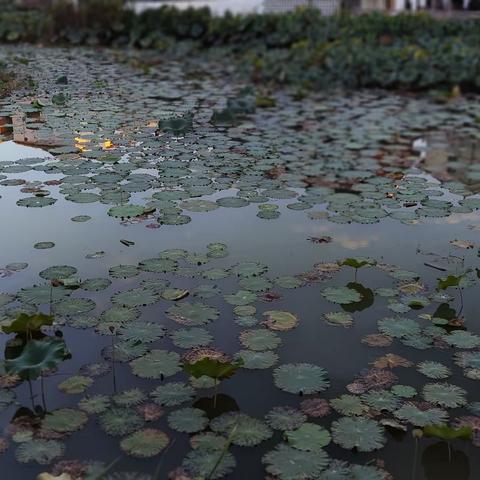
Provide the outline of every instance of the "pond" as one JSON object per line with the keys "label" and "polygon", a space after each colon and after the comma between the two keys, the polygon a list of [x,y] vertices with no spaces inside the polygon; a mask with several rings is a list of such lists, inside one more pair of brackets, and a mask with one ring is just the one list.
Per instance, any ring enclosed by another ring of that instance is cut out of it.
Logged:
{"label": "pond", "polygon": [[220,62],[152,62],[147,74],[114,51],[7,47],[1,56],[17,63],[17,72],[32,75],[33,85],[0,101],[0,212],[3,219],[0,256],[0,341],[4,356],[0,372],[0,445],[3,479],[32,479],[45,471],[64,480],[80,478],[122,480],[218,478],[463,480],[480,478],[480,408],[480,330],[477,317],[479,288],[480,174],[478,155],[480,105],[477,97],[443,98],[372,91],[300,94],[289,89],[270,91],[242,80]]}

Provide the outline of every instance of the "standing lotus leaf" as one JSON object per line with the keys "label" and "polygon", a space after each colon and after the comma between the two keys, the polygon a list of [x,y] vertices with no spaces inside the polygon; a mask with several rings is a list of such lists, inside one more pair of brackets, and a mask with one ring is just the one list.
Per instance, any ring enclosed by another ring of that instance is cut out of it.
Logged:
{"label": "standing lotus leaf", "polygon": [[266,466],[267,472],[280,480],[318,479],[329,462],[329,456],[322,450],[311,452],[297,449],[285,444],[278,444],[276,448],[263,456],[262,461]]}
{"label": "standing lotus leaf", "polygon": [[232,443],[235,445],[247,447],[257,445],[271,437],[273,433],[269,427],[261,420],[251,417],[243,413],[229,412],[221,415],[212,420],[209,427],[215,432],[230,438]]}
{"label": "standing lotus leaf", "polygon": [[327,372],[324,368],[314,365],[306,363],[298,363],[294,364],[285,364],[278,367],[274,370],[274,383],[279,388],[290,393],[299,394],[310,394],[320,392],[326,390],[330,384]]}
{"label": "standing lotus leaf", "polygon": [[347,449],[355,449],[362,452],[369,452],[381,448],[385,444],[386,440],[383,427],[376,421],[366,418],[360,417],[356,418],[352,417],[343,417],[332,423],[332,432],[334,442]]}

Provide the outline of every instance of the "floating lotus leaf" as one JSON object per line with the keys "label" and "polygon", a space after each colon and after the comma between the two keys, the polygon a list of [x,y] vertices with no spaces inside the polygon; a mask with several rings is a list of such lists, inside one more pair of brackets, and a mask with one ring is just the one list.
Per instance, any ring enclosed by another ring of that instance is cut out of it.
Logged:
{"label": "floating lotus leaf", "polygon": [[102,312],[102,313],[100,318],[101,322],[116,325],[128,323],[133,321],[137,319],[140,315],[140,311],[134,308],[131,308],[119,306],[114,306]]}
{"label": "floating lotus leaf", "polygon": [[415,336],[421,333],[421,329],[418,323],[414,320],[406,318],[384,318],[378,322],[378,327],[380,332],[391,337],[398,338]]}
{"label": "floating lotus leaf", "polygon": [[90,192],[80,192],[78,193],[73,193],[65,197],[66,200],[76,203],[92,203],[96,202],[100,200],[100,196],[97,194]]}
{"label": "floating lotus leaf", "polygon": [[70,292],[66,289],[62,287],[54,287],[48,283],[44,285],[38,285],[20,290],[21,291],[17,294],[19,300],[27,304],[33,304],[38,305],[43,304],[47,304],[51,301],[56,302],[69,296]]}
{"label": "floating lotus leaf", "polygon": [[281,341],[277,334],[269,330],[261,328],[263,329],[258,329],[248,330],[242,331],[240,335],[240,341],[247,349],[256,351],[260,351],[274,349],[280,345]]}
{"label": "floating lotus leaf", "polygon": [[177,267],[177,261],[163,258],[151,258],[141,261],[139,264],[139,268],[145,271],[156,273],[165,273],[174,271]]}
{"label": "floating lotus leaf", "polygon": [[61,279],[65,279],[77,273],[77,269],[75,267],[64,265],[54,266],[48,268],[44,270],[39,273],[40,277],[47,280]]}
{"label": "floating lotus leaf", "polygon": [[227,303],[238,306],[247,305],[252,303],[257,300],[257,295],[251,291],[245,290],[238,290],[235,294],[225,295],[225,299]]}
{"label": "floating lotus leaf", "polygon": [[225,269],[217,268],[216,269],[212,269],[203,271],[202,274],[203,278],[207,279],[208,280],[217,280],[221,279],[226,278],[230,275],[230,271]]}
{"label": "floating lotus leaf", "polygon": [[83,223],[88,221],[91,220],[92,217],[91,217],[87,215],[79,215],[71,218],[71,221],[79,223]]}
{"label": "floating lotus leaf", "polygon": [[366,409],[366,406],[362,402],[361,398],[357,396],[344,394],[337,398],[331,400],[330,403],[333,408],[338,412],[343,415],[351,416],[358,415],[362,415]]}
{"label": "floating lotus leaf", "polygon": [[65,380],[58,385],[58,388],[63,392],[67,394],[75,394],[82,393],[93,384],[93,380],[88,377],[79,375],[75,375]]}
{"label": "floating lotus leaf", "polygon": [[113,303],[127,307],[133,307],[144,306],[152,304],[158,301],[158,294],[147,288],[135,288],[127,291],[116,293],[112,298]]}
{"label": "floating lotus leaf", "polygon": [[412,398],[417,394],[416,389],[412,387],[407,385],[394,385],[391,389],[392,393],[397,396],[399,397],[406,398]]}
{"label": "floating lotus leaf", "polygon": [[144,391],[138,388],[130,388],[132,389],[125,390],[121,392],[114,395],[113,400],[116,405],[123,407],[129,407],[136,406],[141,404],[145,401],[147,397]]}
{"label": "floating lotus leaf", "polygon": [[15,452],[15,456],[16,460],[22,463],[36,462],[41,465],[47,465],[64,454],[65,447],[62,443],[54,440],[50,440],[34,439],[36,440],[31,440],[21,443]]}
{"label": "floating lotus leaf", "polygon": [[326,390],[330,384],[326,370],[318,366],[306,363],[298,363],[294,364],[284,364],[274,370],[274,383],[279,388],[290,393],[299,394],[306,394],[317,393]]}
{"label": "floating lotus leaf", "polygon": [[131,367],[134,374],[142,378],[156,379],[171,376],[177,373],[181,370],[180,362],[180,358],[177,353],[164,350],[153,350],[145,355],[130,362]]}
{"label": "floating lotus leaf", "polygon": [[126,341],[148,343],[156,341],[166,335],[166,328],[162,325],[156,323],[146,322],[137,322],[139,321],[122,326],[119,330],[119,334],[122,340]]}
{"label": "floating lotus leaf", "polygon": [[268,270],[267,266],[260,263],[254,262],[244,262],[238,264],[232,268],[232,272],[236,275],[243,277],[260,276]]}
{"label": "floating lotus leaf", "polygon": [[279,358],[277,354],[271,351],[260,351],[244,350],[240,350],[234,357],[242,360],[243,364],[243,368],[250,369],[265,369],[270,368],[277,363],[278,359]]}
{"label": "floating lotus leaf", "polygon": [[169,443],[169,438],[165,433],[159,430],[150,428],[146,428],[137,431],[123,439],[120,443],[121,450],[129,455],[138,458],[149,458],[159,454]]}
{"label": "floating lotus leaf", "polygon": [[198,302],[194,303],[186,302],[181,302],[183,303],[176,304],[169,308],[166,313],[167,317],[181,324],[191,326],[200,326],[205,325],[218,318],[219,314],[218,310],[214,308]]}
{"label": "floating lotus leaf", "polygon": [[82,429],[88,420],[88,416],[83,411],[70,408],[60,408],[62,409],[55,410],[47,414],[42,421],[42,427],[46,430],[61,433],[70,433]]}
{"label": "floating lotus leaf", "polygon": [[110,286],[111,285],[111,281],[109,279],[105,278],[92,278],[90,279],[84,280],[81,285],[81,288],[85,290],[90,291],[96,292],[104,290]]}
{"label": "floating lotus leaf", "polygon": [[194,388],[182,382],[172,382],[157,387],[151,392],[151,396],[154,402],[163,406],[176,406],[191,400],[195,394]]}
{"label": "floating lotus leaf", "polygon": [[289,289],[293,289],[302,286],[302,281],[295,277],[291,276],[282,276],[274,279],[274,283],[279,287]]}
{"label": "floating lotus leaf", "polygon": [[235,457],[229,452],[224,453],[216,451],[211,451],[199,448],[189,452],[183,460],[182,465],[188,472],[198,478],[208,478],[215,480],[222,478],[232,472],[236,465]]}
{"label": "floating lotus leaf", "polygon": [[343,417],[332,423],[332,432],[334,442],[347,449],[356,449],[362,452],[369,452],[383,447],[386,441],[383,427],[377,422],[368,418],[358,417]]}
{"label": "floating lotus leaf", "polygon": [[449,368],[442,364],[438,362],[432,361],[424,361],[418,365],[418,369],[421,373],[429,378],[434,379],[444,379],[450,376],[451,372]]}
{"label": "floating lotus leaf", "polygon": [[117,218],[129,218],[141,216],[145,213],[145,208],[141,206],[137,205],[123,205],[121,206],[111,207],[108,211],[108,215]]}
{"label": "floating lotus leaf", "polygon": [[394,411],[395,416],[401,420],[406,421],[416,426],[421,427],[431,424],[441,424],[448,420],[448,416],[445,411],[438,408],[420,409],[412,403],[406,403],[395,412]]}
{"label": "floating lotus leaf", "polygon": [[62,300],[55,304],[55,313],[59,315],[68,316],[72,316],[86,313],[94,309],[97,306],[93,300],[85,298],[68,298],[63,300]]}
{"label": "floating lotus leaf", "polygon": [[200,298],[203,299],[211,298],[222,293],[219,287],[215,285],[200,285],[195,289],[194,294],[195,296]]}
{"label": "floating lotus leaf", "polygon": [[243,207],[249,205],[249,201],[245,199],[240,197],[223,197],[218,199],[217,198],[216,202],[219,206],[233,208],[238,208]]}
{"label": "floating lotus leaf", "polygon": [[192,199],[183,201],[179,204],[180,208],[192,212],[208,212],[219,208],[219,205],[216,203],[208,200],[196,199]]}
{"label": "floating lotus leaf", "polygon": [[299,450],[284,444],[279,444],[274,449],[263,456],[262,461],[266,466],[266,471],[270,474],[281,480],[315,479],[320,478],[321,473],[329,463],[328,455],[322,450],[313,452]]}
{"label": "floating lotus leaf", "polygon": [[289,444],[295,448],[305,451],[319,451],[331,442],[331,436],[327,429],[316,424],[310,423],[304,423],[297,429],[285,432],[285,436]]}
{"label": "floating lotus leaf", "polygon": [[89,397],[84,397],[78,404],[79,408],[89,414],[97,414],[102,413],[108,409],[110,404],[110,399],[105,395],[94,395]]}
{"label": "floating lotus leaf", "polygon": [[466,331],[460,330],[456,330],[443,338],[450,345],[458,348],[467,349],[471,349],[476,348],[480,346],[480,336],[471,333]]}
{"label": "floating lotus leaf", "polygon": [[135,276],[139,274],[140,270],[136,265],[119,265],[112,267],[109,271],[109,275],[114,278],[130,278]]}
{"label": "floating lotus leaf", "polygon": [[143,419],[134,411],[132,409],[120,407],[111,407],[99,416],[100,427],[109,435],[116,436],[121,436],[129,434],[143,426]]}
{"label": "floating lotus leaf", "polygon": [[205,429],[208,424],[208,420],[203,410],[196,408],[187,407],[174,411],[170,413],[167,420],[170,427],[174,430],[179,432],[192,433],[198,432]]}
{"label": "floating lotus leaf", "polygon": [[213,340],[213,338],[206,329],[201,328],[197,327],[193,327],[188,329],[180,329],[176,330],[171,334],[171,338],[175,346],[186,349],[205,346],[209,345]]}
{"label": "floating lotus leaf", "polygon": [[229,438],[234,445],[247,447],[257,445],[271,437],[273,433],[269,427],[262,421],[242,413],[234,412],[228,412],[217,417],[210,422],[210,427],[214,432],[219,433]]}
{"label": "floating lotus leaf", "polygon": [[267,424],[272,428],[276,430],[280,430],[285,431],[290,430],[294,430],[300,427],[307,419],[306,415],[300,411],[294,408],[290,407],[274,407],[265,417]]}
{"label": "floating lotus leaf", "polygon": [[391,392],[384,390],[376,390],[363,394],[361,398],[363,403],[367,405],[371,408],[378,411],[387,411],[391,412],[395,410],[398,406],[400,402],[399,398],[397,397]]}
{"label": "floating lotus leaf", "polygon": [[239,285],[244,289],[254,292],[260,292],[267,291],[271,289],[273,285],[269,280],[263,277],[259,276],[260,277],[247,277],[243,278],[239,281]]}
{"label": "floating lotus leaf", "polygon": [[54,242],[50,242],[46,241],[48,242],[39,242],[34,245],[34,248],[37,249],[49,249],[54,247],[55,245],[55,243]]}
{"label": "floating lotus leaf", "polygon": [[323,296],[328,300],[334,303],[343,304],[349,304],[358,302],[362,299],[361,295],[357,291],[347,287],[340,286],[336,287],[328,287],[321,292],[322,296]]}
{"label": "floating lotus leaf", "polygon": [[52,369],[56,367],[60,362],[64,360],[66,353],[65,343],[60,340],[52,340],[48,339],[43,341],[33,340],[28,341],[21,354],[17,357],[13,359],[9,359],[5,361],[5,369],[8,374],[13,375],[18,375],[22,378],[32,380],[37,378],[41,374],[43,370]]}
{"label": "floating lotus leaf", "polygon": [[49,206],[54,204],[57,200],[53,198],[47,197],[29,197],[18,200],[16,203],[19,206],[30,208],[39,208]]}
{"label": "floating lotus leaf", "polygon": [[264,323],[269,329],[279,331],[287,331],[292,329],[296,327],[298,323],[298,319],[295,315],[291,313],[286,311],[275,310],[271,310],[263,313],[263,315],[266,319]]}
{"label": "floating lotus leaf", "polygon": [[255,315],[256,311],[257,310],[255,306],[251,305],[245,305],[243,306],[236,306],[233,311],[235,315],[237,315],[241,317],[247,316],[251,316]]}
{"label": "floating lotus leaf", "polygon": [[464,405],[467,403],[465,397],[467,392],[460,387],[445,383],[441,384],[437,382],[432,384],[426,384],[423,388],[423,397],[429,402],[443,407],[452,408],[456,408]]}
{"label": "floating lotus leaf", "polygon": [[480,351],[475,351],[473,352],[457,352],[454,357],[454,360],[457,365],[464,368],[469,368],[480,369]]}
{"label": "floating lotus leaf", "polygon": [[227,445],[227,440],[225,437],[215,434],[211,432],[206,432],[195,435],[190,438],[190,443],[193,449],[197,449],[205,451],[213,451],[220,452],[224,450]]}

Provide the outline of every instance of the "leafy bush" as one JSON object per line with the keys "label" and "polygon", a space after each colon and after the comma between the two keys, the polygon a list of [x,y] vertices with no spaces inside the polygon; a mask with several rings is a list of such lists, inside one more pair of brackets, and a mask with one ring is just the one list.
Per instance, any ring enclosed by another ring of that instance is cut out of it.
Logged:
{"label": "leafy bush", "polygon": [[304,9],[282,14],[213,16],[207,8],[179,10],[173,7],[166,6],[136,15],[124,9],[122,0],[83,0],[79,11],[75,14],[69,0],[62,0],[46,12],[16,11],[0,11],[0,42],[45,41],[75,44],[126,45],[140,48],[155,48],[183,54],[208,52],[210,57],[229,55],[235,57],[242,69],[258,81],[287,83],[306,88],[318,89],[337,86],[351,88],[376,87],[402,89],[450,88],[457,85],[465,90],[480,91],[480,58],[477,51],[480,40],[480,22],[476,20],[437,20],[426,14],[390,16],[378,13],[355,16],[345,15],[322,17],[319,11]]}

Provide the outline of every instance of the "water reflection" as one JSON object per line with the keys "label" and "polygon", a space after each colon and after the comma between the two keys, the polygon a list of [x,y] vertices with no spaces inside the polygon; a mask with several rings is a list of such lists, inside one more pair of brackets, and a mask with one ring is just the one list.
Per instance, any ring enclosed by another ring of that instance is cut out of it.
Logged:
{"label": "water reflection", "polygon": [[463,451],[454,449],[445,442],[439,442],[425,448],[422,454],[421,465],[422,463],[425,479],[430,480],[470,480],[470,465],[468,457]]}

